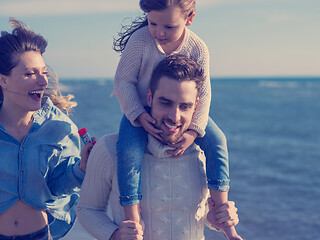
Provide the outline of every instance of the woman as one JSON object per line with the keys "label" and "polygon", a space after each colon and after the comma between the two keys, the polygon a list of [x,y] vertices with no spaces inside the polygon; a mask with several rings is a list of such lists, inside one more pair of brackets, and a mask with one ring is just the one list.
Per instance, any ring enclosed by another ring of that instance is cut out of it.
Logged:
{"label": "woman", "polygon": [[80,142],[76,126],[62,111],[68,112],[77,103],[69,101],[73,96],[62,96],[56,88],[59,82],[49,73],[42,57],[48,42],[41,36],[36,34],[19,21],[11,18],[10,22],[13,27],[12,33],[2,32],[0,39],[0,239],[57,239],[65,235],[72,226],[75,219],[75,206],[78,196],[75,192],[81,185],[85,172],[88,149],[92,146],[91,142],[82,149],[81,160],[79,156]]}

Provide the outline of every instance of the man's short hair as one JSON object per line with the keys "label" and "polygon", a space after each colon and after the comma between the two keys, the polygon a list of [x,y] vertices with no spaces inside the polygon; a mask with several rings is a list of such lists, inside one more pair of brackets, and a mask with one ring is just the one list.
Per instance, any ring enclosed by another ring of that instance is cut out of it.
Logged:
{"label": "man's short hair", "polygon": [[194,60],[190,57],[183,55],[175,54],[167,57],[158,64],[154,70],[150,82],[150,90],[153,95],[158,86],[159,81],[162,77],[166,76],[167,77],[181,82],[186,81],[193,81],[196,83],[196,87],[198,91],[202,86],[205,80],[204,72],[201,66]]}

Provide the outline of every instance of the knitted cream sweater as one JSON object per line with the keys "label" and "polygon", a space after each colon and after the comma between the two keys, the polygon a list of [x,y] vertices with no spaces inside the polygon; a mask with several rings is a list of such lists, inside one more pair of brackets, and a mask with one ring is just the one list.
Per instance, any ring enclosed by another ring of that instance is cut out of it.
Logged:
{"label": "knitted cream sweater", "polygon": [[[147,106],[146,97],[152,72],[159,62],[164,59],[166,55],[159,44],[151,36],[147,26],[136,31],[130,38],[122,55],[117,68],[114,80],[114,86],[115,92],[123,112],[133,125],[138,126],[136,119],[141,113],[145,111],[144,106]],[[206,45],[198,36],[186,28],[183,41],[176,51],[170,54],[181,54],[194,58],[205,70],[206,80],[202,88],[200,89],[199,102],[190,127],[202,136],[205,134],[205,128],[207,124],[211,98],[211,92],[209,68],[209,53]]]}
{"label": "knitted cream sweater", "polygon": [[[147,148],[149,152],[145,153],[142,165],[142,192],[143,198],[141,202],[142,217],[145,223],[144,240],[200,240],[204,239],[204,225],[206,217],[206,200],[208,196],[208,190],[206,184],[206,180],[204,162],[204,155],[196,145],[192,145],[182,157],[178,158],[172,158],[168,157],[165,151],[169,146],[163,145],[150,136]],[[122,208],[119,203],[119,192],[117,183],[116,150],[117,135],[106,135],[97,142],[90,154],[85,178],[80,195],[80,199],[77,209],[77,214],[80,222],[95,238],[108,240],[113,233],[124,219],[124,213]],[[107,215],[107,206],[109,203],[109,207]]]}

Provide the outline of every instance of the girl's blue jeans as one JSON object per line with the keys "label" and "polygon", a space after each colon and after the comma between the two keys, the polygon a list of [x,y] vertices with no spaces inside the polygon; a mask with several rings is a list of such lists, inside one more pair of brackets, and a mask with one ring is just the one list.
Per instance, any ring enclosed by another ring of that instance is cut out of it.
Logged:
{"label": "girl's blue jeans", "polygon": [[[120,204],[123,206],[127,206],[137,204],[142,198],[140,189],[141,183],[141,165],[144,153],[147,143],[147,133],[143,127],[134,127],[128,119],[124,115],[120,124],[119,135],[117,145],[117,154],[118,164],[117,166],[118,182],[120,194]],[[207,127],[205,128],[206,134],[203,138],[198,137],[194,142],[204,151],[206,158],[206,170],[208,186],[209,188],[221,191],[229,191],[229,172],[228,153],[226,139],[224,134],[209,116]]]}

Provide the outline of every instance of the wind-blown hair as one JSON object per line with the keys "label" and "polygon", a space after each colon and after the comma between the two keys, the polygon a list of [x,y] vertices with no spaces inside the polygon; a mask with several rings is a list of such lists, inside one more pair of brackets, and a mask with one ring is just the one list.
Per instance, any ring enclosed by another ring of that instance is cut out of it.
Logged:
{"label": "wind-blown hair", "polygon": [[148,25],[147,13],[154,10],[158,11],[160,10],[164,10],[170,7],[177,6],[181,9],[181,13],[185,15],[185,19],[192,14],[195,10],[195,0],[140,0],[139,5],[141,9],[144,13],[144,15],[139,17],[132,21],[131,25],[122,25],[120,32],[118,34],[119,38],[115,39],[114,37],[113,45],[113,49],[117,52],[123,52],[128,41],[132,34],[139,29],[143,27]]}
{"label": "wind-blown hair", "polygon": [[[0,41],[0,74],[8,77],[11,73],[12,69],[16,67],[20,60],[20,55],[25,52],[30,51],[34,51],[38,52],[42,55],[45,51],[47,46],[47,41],[43,36],[39,35],[34,32],[27,26],[23,23],[11,17],[8,22],[12,25],[13,29],[12,33],[4,31],[1,32]],[[63,96],[59,89],[59,82],[57,77],[53,71],[48,67],[48,85],[44,95],[49,97],[52,100],[53,104],[68,114],[70,109],[76,106],[78,104],[70,100],[75,97],[72,95]],[[3,93],[0,85],[0,104],[3,100]]]}
{"label": "wind-blown hair", "polygon": [[205,80],[204,72],[201,66],[194,60],[190,57],[183,55],[178,54],[174,54],[169,56],[164,59],[157,65],[152,74],[150,81],[149,88],[153,96],[158,87],[159,81],[162,77],[167,77],[175,80],[180,82],[187,81],[193,81],[196,83],[196,87],[199,94],[199,91],[203,84]]}

